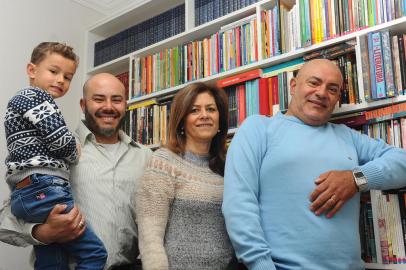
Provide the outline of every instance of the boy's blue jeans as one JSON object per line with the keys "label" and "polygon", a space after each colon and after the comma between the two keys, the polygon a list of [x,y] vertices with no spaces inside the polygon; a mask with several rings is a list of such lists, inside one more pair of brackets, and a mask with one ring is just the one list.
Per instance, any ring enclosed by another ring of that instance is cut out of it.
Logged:
{"label": "boy's blue jeans", "polygon": [[[66,204],[67,206],[65,213],[68,213],[73,207],[73,199],[69,182],[56,176],[48,175],[34,174],[30,176],[32,183],[24,188],[18,189],[13,189],[11,196],[11,211],[16,217],[28,222],[37,223],[44,223],[53,207],[57,204]],[[36,270],[69,270],[68,263],[68,255],[72,256],[76,259],[77,265],[76,270],[103,270],[107,257],[107,253],[103,244],[90,227],[87,225],[84,233],[76,239],[66,243],[46,245],[36,245],[34,248],[36,258],[35,267]]]}

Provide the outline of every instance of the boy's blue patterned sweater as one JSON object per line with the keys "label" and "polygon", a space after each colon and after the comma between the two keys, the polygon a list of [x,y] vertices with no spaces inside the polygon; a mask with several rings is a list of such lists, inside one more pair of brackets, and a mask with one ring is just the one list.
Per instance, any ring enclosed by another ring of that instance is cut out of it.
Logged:
{"label": "boy's blue patterned sweater", "polygon": [[55,103],[53,97],[43,90],[38,88],[29,87],[19,91],[8,103],[5,119],[5,131],[7,143],[8,155],[5,162],[7,167],[6,180],[11,188],[25,177],[34,173],[38,173],[58,176],[68,180],[69,176],[69,163],[76,162],[78,155],[76,147],[76,141],[73,135],[68,129],[60,111]]}

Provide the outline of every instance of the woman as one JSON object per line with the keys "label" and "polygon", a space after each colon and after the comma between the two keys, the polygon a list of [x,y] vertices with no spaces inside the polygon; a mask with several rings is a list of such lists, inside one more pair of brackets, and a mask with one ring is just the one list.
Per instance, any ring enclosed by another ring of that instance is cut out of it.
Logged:
{"label": "woman", "polygon": [[225,144],[228,127],[228,116],[227,97],[223,91],[202,83],[193,83],[178,92],[172,103],[169,124],[168,144],[155,152],[138,187],[136,198],[136,210],[139,233],[139,244],[142,262],[144,270],[179,269],[183,270],[190,269],[224,270],[233,256],[233,250],[226,231],[221,209],[223,190],[223,180],[226,148]]}

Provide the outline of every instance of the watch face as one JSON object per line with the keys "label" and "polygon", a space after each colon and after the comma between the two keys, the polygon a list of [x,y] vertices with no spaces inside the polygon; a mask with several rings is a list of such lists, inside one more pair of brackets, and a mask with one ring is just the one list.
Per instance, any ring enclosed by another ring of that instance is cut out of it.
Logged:
{"label": "watch face", "polygon": [[365,175],[361,172],[354,172],[354,176],[357,178],[365,177],[363,176]]}

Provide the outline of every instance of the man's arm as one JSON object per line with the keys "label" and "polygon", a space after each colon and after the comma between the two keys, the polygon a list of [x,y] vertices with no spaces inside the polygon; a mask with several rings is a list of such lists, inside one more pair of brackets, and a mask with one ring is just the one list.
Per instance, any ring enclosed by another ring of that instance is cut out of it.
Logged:
{"label": "man's arm", "polygon": [[[398,188],[406,186],[406,150],[387,145],[383,140],[373,139],[350,129],[350,135],[357,151],[359,166],[356,167],[366,176],[368,182],[367,187],[368,190],[373,189],[381,190]],[[346,171],[332,171],[322,174],[316,181],[317,187],[310,196],[312,203],[310,209],[319,215],[327,212],[327,217],[332,217],[357,191],[357,187],[351,170]]]}
{"label": "man's arm", "polygon": [[225,218],[227,230],[236,252],[237,257],[243,261],[250,269],[255,270],[264,269],[269,270],[276,269],[271,257],[271,248],[266,241],[263,229],[261,225],[261,221],[258,198],[259,194],[260,182],[259,174],[263,155],[266,150],[266,127],[265,118],[257,116],[246,119],[244,123],[239,129],[233,139],[227,154],[227,158],[225,171],[223,203],[222,210]]}
{"label": "man's arm", "polygon": [[7,243],[11,245],[25,247],[31,245],[38,245],[42,243],[37,240],[33,237],[32,238],[31,232],[33,228],[36,224],[29,223],[25,223],[24,221],[17,219],[11,212],[10,201],[8,200],[4,202],[3,206],[0,210],[0,241]]}
{"label": "man's arm", "polygon": [[[30,87],[24,91],[19,92],[20,94],[13,97],[8,106],[21,115],[26,120],[34,126],[41,136],[53,158],[63,159],[69,163],[74,163],[78,158],[78,154],[76,146],[76,141],[73,135],[69,130],[60,111],[52,97],[44,91],[34,87]],[[7,125],[7,120],[5,124]]]}
{"label": "man's arm", "polygon": [[22,220],[17,219],[11,212],[9,201],[6,201],[0,211],[0,241],[17,246],[22,246],[47,244],[55,242],[66,242],[74,239],[81,235],[84,232],[85,226],[81,228],[77,225],[84,219],[82,215],[75,206],[68,214],[62,214],[66,207],[65,205],[56,205],[51,212],[44,224],[39,224],[27,223]]}

